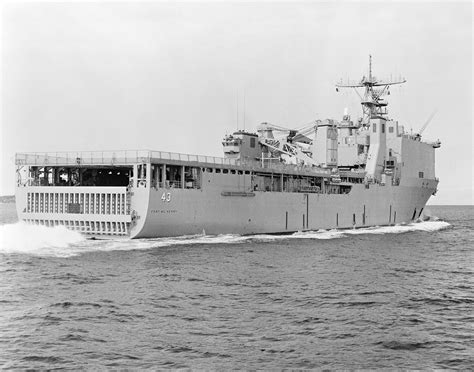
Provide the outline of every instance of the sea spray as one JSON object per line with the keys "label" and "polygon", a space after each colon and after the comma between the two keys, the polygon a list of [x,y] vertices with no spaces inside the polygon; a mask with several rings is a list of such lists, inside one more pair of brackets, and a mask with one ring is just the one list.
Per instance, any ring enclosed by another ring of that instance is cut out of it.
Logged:
{"label": "sea spray", "polygon": [[60,256],[69,255],[67,249],[72,245],[83,242],[86,238],[79,233],[68,229],[63,226],[50,227],[39,225],[28,224],[24,222],[19,222],[12,224],[0,225],[0,253],[10,253],[53,256]]}

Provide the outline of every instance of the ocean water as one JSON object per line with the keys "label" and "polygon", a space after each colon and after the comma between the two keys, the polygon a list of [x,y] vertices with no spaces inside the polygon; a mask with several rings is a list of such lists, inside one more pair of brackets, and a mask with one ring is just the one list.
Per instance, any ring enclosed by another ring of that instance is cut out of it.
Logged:
{"label": "ocean water", "polygon": [[343,231],[322,231],[282,236],[198,236],[167,239],[91,241],[69,230],[25,225],[17,222],[13,204],[1,204],[0,210],[0,366],[4,369],[146,369],[169,368],[214,369],[374,369],[389,368],[412,369],[472,369],[474,361],[474,207],[426,207],[431,220],[408,225]]}

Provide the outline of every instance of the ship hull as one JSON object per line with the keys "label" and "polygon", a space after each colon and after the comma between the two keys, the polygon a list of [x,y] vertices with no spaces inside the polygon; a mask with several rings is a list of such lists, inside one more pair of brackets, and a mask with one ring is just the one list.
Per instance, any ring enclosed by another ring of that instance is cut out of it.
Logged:
{"label": "ship hull", "polygon": [[368,187],[362,184],[355,185],[349,194],[333,194],[277,192],[226,193],[217,189],[204,192],[200,190],[160,189],[143,190],[141,194],[135,196],[140,200],[141,210],[137,209],[137,222],[132,226],[131,238],[146,238],[201,234],[259,234],[286,233],[309,230],[355,228],[408,223],[420,217],[429,198],[436,189],[437,181],[425,182],[423,186],[397,186],[373,184]]}

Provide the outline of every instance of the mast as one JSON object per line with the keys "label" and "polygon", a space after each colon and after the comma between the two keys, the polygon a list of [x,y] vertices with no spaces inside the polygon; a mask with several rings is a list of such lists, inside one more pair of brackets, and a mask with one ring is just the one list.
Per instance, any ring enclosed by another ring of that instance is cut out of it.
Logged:
{"label": "mast", "polygon": [[[400,84],[407,82],[404,78],[400,77],[398,79],[382,80],[377,79],[376,77],[372,75],[372,56],[369,54],[369,77],[364,76],[360,81],[348,81],[344,83],[342,80],[338,83],[336,83],[336,91],[339,91],[339,88],[353,88],[361,99],[361,103],[363,111],[362,125],[368,125],[371,118],[381,118],[386,119],[388,103],[382,99],[384,95],[389,94],[389,86]],[[357,88],[364,88],[364,94],[362,97],[357,90]]]}

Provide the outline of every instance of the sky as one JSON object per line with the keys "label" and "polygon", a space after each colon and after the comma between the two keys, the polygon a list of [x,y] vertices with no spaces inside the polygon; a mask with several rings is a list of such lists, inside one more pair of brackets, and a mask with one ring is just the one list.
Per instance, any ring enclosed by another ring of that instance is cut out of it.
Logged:
{"label": "sky", "polygon": [[472,57],[472,6],[471,2],[241,2],[28,2],[6,1],[1,8],[1,58],[0,195],[13,194],[15,185],[14,152],[37,152],[145,149],[207,155],[222,156],[222,137],[238,128],[252,131],[263,121],[290,128],[300,127],[317,119],[341,119],[345,107],[354,118],[361,116],[360,102],[353,91],[336,92],[334,84],[342,78],[358,79],[367,74],[369,53],[373,58],[373,73],[378,78],[403,75],[408,83],[391,88],[389,116],[408,129],[419,130],[433,112],[438,111],[422,135],[427,140],[441,139],[442,147],[436,151],[436,173],[440,180],[438,194],[430,200],[430,204],[473,204]]}

